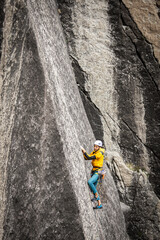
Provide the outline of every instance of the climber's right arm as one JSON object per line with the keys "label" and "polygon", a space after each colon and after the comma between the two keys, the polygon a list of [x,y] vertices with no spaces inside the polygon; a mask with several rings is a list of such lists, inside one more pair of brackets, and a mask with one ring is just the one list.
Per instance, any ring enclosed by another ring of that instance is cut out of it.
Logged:
{"label": "climber's right arm", "polygon": [[97,156],[93,155],[92,156],[88,155],[86,152],[84,153],[83,154],[86,160],[93,160],[97,158],[95,157]]}
{"label": "climber's right arm", "polygon": [[96,159],[96,156],[94,155],[89,154],[91,155],[89,155],[87,154],[85,149],[81,146],[81,149],[83,153],[84,158],[87,160],[92,160]]}

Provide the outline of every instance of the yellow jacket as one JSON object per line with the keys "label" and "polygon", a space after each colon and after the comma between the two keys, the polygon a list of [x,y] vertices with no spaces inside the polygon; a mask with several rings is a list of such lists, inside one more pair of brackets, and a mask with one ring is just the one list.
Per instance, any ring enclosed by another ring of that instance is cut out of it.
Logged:
{"label": "yellow jacket", "polygon": [[103,147],[102,149],[101,147],[99,150],[95,152],[96,151],[91,152],[89,156],[87,153],[84,154],[84,158],[88,160],[92,160],[92,164],[93,168],[92,171],[98,170],[99,169],[103,167],[104,151]]}

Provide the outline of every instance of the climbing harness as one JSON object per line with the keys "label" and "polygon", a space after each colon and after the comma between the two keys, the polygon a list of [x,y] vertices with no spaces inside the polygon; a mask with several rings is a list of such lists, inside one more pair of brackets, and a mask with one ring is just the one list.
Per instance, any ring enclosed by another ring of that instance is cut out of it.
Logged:
{"label": "climbing harness", "polygon": [[[99,177],[99,181],[97,182],[102,183],[103,178],[104,179],[106,172],[106,171],[101,168],[100,167],[98,171],[98,169],[93,171],[91,171],[91,176],[93,176],[93,174],[97,174]],[[98,167],[97,166],[97,168],[98,168]]]}
{"label": "climbing harness", "polygon": [[99,179],[99,183],[102,183],[103,178],[104,179],[106,172],[105,170],[100,170],[98,171]]}

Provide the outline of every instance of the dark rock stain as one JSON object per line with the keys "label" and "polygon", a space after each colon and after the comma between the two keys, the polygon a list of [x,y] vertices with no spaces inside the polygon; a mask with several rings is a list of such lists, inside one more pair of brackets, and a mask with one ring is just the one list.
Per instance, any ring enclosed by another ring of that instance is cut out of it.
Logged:
{"label": "dark rock stain", "polygon": [[[112,28],[112,34],[117,42],[114,44],[113,49],[119,60],[117,67],[117,80],[116,87],[118,94],[118,106],[120,125],[121,125],[120,140],[119,144],[123,152],[123,155],[126,161],[130,161],[140,166],[141,166],[141,149],[143,144],[148,152],[151,161],[150,166],[152,171],[151,175],[155,175],[151,181],[157,195],[160,196],[159,188],[160,189],[159,183],[160,177],[160,164],[154,160],[160,158],[159,144],[160,144],[159,130],[160,108],[160,95],[158,83],[159,83],[160,69],[158,62],[154,55],[152,46],[145,38],[139,30],[136,24],[133,20],[128,10],[125,6],[122,1],[109,1],[109,11],[110,21]],[[139,86],[143,94],[145,114],[144,119],[147,127],[146,134],[146,142],[144,143],[137,134],[134,109],[135,94],[134,96],[135,89]],[[155,173],[155,165],[157,169]]]}

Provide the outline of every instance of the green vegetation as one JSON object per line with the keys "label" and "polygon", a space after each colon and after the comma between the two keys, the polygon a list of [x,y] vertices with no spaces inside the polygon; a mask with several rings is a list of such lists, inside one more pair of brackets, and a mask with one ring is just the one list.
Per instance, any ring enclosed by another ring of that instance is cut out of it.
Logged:
{"label": "green vegetation", "polygon": [[132,163],[126,163],[126,165],[130,170],[139,172],[141,170],[143,172],[147,174],[147,172],[144,168],[139,166]]}

